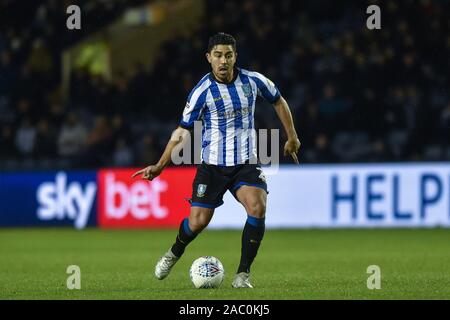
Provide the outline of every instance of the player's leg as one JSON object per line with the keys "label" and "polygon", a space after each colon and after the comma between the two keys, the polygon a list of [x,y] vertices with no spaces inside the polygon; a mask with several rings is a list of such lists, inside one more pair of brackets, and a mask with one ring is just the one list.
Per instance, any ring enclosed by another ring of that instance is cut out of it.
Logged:
{"label": "player's leg", "polygon": [[177,257],[181,257],[184,252],[187,245],[194,240],[199,233],[208,225],[214,213],[214,208],[208,208],[193,206],[191,208],[189,217],[184,219],[181,223],[179,228],[179,232],[176,238],[176,240],[171,249],[172,253]]}
{"label": "player's leg", "polygon": [[267,194],[264,188],[243,185],[236,192],[236,197],[244,207],[247,213],[247,220],[244,227],[242,235],[242,242],[241,257],[239,267],[238,267],[236,280],[233,284],[234,287],[252,287],[248,281],[251,266],[256,256],[265,232],[265,218]]}
{"label": "player's leg", "polygon": [[172,246],[160,259],[157,263],[155,269],[155,276],[162,281],[170,272],[172,268],[184,253],[185,249],[209,223],[214,213],[214,208],[203,208],[205,207],[191,206],[190,214],[188,218],[183,219],[179,227],[179,231],[176,237],[175,243]]}
{"label": "player's leg", "polygon": [[252,287],[248,279],[251,266],[256,256],[265,232],[265,217],[267,197],[267,186],[265,176],[260,166],[256,164],[246,164],[237,172],[233,178],[233,184],[230,190],[234,196],[244,207],[247,213],[247,220],[242,233],[242,243],[241,258],[237,273],[232,285],[234,288],[248,287]]}
{"label": "player's leg", "polygon": [[158,279],[164,279],[169,273],[171,269],[183,254],[187,245],[194,240],[199,233],[208,225],[213,215],[215,208],[223,204],[222,197],[226,190],[227,181],[220,176],[213,167],[202,163],[198,168],[193,184],[193,189],[191,203],[191,208],[189,217],[183,220],[180,225],[178,234],[173,245],[158,262],[155,268],[155,274]]}

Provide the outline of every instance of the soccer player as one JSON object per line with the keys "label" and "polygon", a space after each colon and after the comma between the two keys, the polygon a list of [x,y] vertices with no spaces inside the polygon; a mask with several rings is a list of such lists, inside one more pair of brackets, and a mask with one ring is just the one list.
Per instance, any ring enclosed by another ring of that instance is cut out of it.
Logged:
{"label": "soccer player", "polygon": [[262,74],[235,67],[237,55],[235,39],[229,34],[219,33],[209,38],[206,58],[211,65],[212,71],[203,77],[189,94],[179,125],[174,131],[158,163],[147,167],[134,173],[133,177],[141,174],[143,179],[151,180],[158,176],[171,161],[171,154],[188,140],[195,121],[201,120],[203,125],[201,163],[198,167],[193,185],[190,215],[181,222],[175,242],[156,264],[155,274],[158,279],[164,279],[184,252],[186,247],[209,223],[213,216],[215,208],[221,206],[224,193],[229,190],[243,206],[248,214],[242,235],[241,260],[232,284],[233,288],[252,288],[249,278],[251,265],[256,256],[265,231],[265,218],[267,194],[266,178],[256,160],[256,142],[253,136],[255,104],[256,97],[261,96],[272,104],[285,129],[288,139],[284,146],[284,155],[291,155],[297,163],[297,155],[300,145],[288,105],[275,85]]}

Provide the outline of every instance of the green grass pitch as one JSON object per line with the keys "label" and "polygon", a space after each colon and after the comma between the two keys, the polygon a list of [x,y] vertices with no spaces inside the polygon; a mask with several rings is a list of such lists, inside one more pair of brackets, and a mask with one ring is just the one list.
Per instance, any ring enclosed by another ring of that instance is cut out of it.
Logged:
{"label": "green grass pitch", "polygon": [[[205,230],[187,249],[185,254],[165,280],[159,281],[153,275],[155,262],[171,245],[176,235],[176,230],[90,230],[51,229],[0,229],[0,299],[203,299],[399,299],[450,299],[450,230],[440,229],[401,229],[283,230],[267,230],[261,247],[252,269],[253,290],[231,289],[231,280],[239,262],[241,232],[226,230]],[[224,282],[219,289],[194,289],[189,279],[188,270],[193,260],[202,255],[212,255],[218,257],[224,265],[226,274]],[[68,290],[66,286],[67,275],[66,270],[69,265],[78,265],[81,270],[81,290]],[[367,269],[368,265],[378,265],[381,269],[381,290],[371,290],[367,289]]]}

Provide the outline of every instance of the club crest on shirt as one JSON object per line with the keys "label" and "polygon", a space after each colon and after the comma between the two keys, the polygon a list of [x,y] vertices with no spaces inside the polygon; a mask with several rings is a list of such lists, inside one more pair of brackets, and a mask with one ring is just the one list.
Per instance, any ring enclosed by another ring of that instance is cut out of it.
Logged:
{"label": "club crest on shirt", "polygon": [[242,85],[242,89],[244,93],[245,97],[248,97],[252,95],[252,92],[251,85],[247,83]]}
{"label": "club crest on shirt", "polygon": [[207,185],[203,184],[199,184],[197,190],[197,197],[201,197],[200,198],[204,196],[206,191]]}

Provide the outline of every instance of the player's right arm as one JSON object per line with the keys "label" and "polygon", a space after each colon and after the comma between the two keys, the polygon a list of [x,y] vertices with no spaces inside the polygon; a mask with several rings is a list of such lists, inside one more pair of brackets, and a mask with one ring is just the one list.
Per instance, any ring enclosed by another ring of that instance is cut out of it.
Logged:
{"label": "player's right arm", "polygon": [[132,177],[142,174],[142,179],[152,180],[161,174],[163,170],[171,161],[171,156],[175,148],[179,148],[184,146],[190,135],[189,130],[179,127],[173,131],[170,139],[160,159],[155,165],[151,165],[134,173]]}
{"label": "player's right arm", "polygon": [[190,135],[189,130],[193,128],[194,122],[200,119],[203,110],[205,106],[206,89],[208,84],[206,75],[190,93],[187,100],[179,126],[173,131],[170,139],[162,155],[157,164],[149,166],[134,173],[132,177],[142,174],[142,179],[152,180],[159,175],[160,175],[163,170],[171,161],[171,157],[174,151],[177,155],[181,149],[189,139]]}

